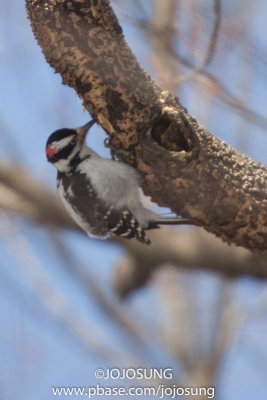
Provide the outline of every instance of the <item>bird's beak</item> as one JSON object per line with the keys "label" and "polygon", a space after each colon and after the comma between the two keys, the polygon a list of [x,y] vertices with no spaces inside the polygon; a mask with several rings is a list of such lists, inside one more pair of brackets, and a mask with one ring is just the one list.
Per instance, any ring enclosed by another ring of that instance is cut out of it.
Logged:
{"label": "bird's beak", "polygon": [[93,118],[92,120],[88,122],[88,123],[81,127],[77,128],[76,129],[77,134],[78,136],[78,140],[82,141],[83,140],[84,140],[88,131],[95,122],[95,121]]}

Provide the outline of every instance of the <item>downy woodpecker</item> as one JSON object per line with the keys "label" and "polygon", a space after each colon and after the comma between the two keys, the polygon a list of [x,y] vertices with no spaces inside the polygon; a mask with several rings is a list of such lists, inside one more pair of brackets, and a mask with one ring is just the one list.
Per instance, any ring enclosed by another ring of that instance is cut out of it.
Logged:
{"label": "downy woodpecker", "polygon": [[86,145],[86,134],[95,121],[93,120],[83,126],[75,129],[61,129],[54,132],[49,136],[46,145],[46,152],[47,160],[57,168],[57,189],[62,202],[68,212],[78,225],[90,236],[104,239],[115,235],[127,238],[135,238],[143,243],[150,244],[150,239],[146,236],[145,229],[159,228],[158,224],[192,224],[190,220],[179,218],[162,218],[143,207],[140,201],[138,192],[140,179],[138,172],[130,166],[121,162],[103,158]]}

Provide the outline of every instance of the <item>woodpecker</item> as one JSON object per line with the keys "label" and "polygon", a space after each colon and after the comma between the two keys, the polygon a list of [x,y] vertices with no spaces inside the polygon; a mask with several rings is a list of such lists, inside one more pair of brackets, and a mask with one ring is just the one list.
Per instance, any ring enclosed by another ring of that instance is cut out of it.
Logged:
{"label": "woodpecker", "polygon": [[179,218],[162,218],[145,208],[141,203],[139,196],[140,177],[138,172],[130,166],[122,162],[103,158],[86,145],[86,137],[88,130],[96,121],[92,120],[83,126],[75,129],[58,129],[50,135],[46,144],[46,152],[47,160],[57,168],[57,187],[60,199],[70,215],[75,221],[89,236],[103,239],[117,235],[128,239],[135,238],[142,243],[150,244],[150,240],[147,236],[145,230],[149,229],[158,228],[160,224],[192,224],[191,220]]}

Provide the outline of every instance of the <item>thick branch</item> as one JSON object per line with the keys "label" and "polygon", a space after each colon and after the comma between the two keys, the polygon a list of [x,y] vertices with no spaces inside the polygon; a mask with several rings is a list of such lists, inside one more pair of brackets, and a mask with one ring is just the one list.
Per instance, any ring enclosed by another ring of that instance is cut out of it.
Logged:
{"label": "thick branch", "polygon": [[254,162],[209,133],[179,104],[178,99],[167,93],[161,91],[139,65],[124,40],[120,26],[107,0],[26,0],[28,13],[31,20],[33,30],[47,60],[63,78],[63,82],[74,88],[83,99],[83,103],[111,137],[112,146],[131,151],[127,160],[143,173],[143,190],[157,203],[168,207],[178,214],[192,218],[195,222],[228,242],[232,242],[267,256],[267,168]]}

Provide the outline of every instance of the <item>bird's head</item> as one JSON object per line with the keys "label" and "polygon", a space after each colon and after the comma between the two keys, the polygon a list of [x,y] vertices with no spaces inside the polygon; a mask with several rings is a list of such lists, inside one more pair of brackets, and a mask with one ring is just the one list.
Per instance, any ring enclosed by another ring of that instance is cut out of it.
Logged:
{"label": "bird's head", "polygon": [[85,143],[85,139],[88,131],[95,121],[92,120],[80,128],[72,129],[65,128],[57,130],[50,135],[46,143],[46,147],[45,149],[48,162],[51,162],[58,170],[63,172],[69,168],[71,162],[80,152]]}

